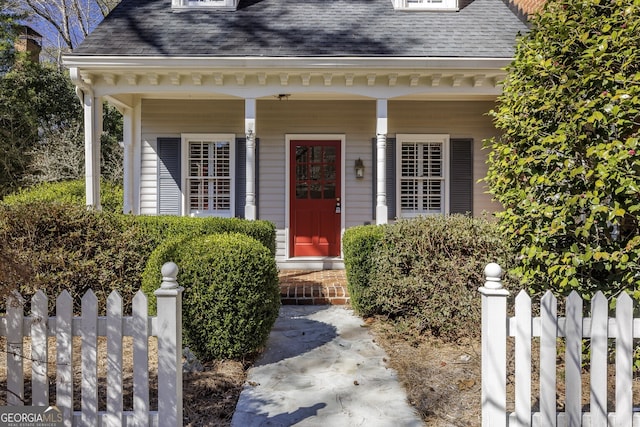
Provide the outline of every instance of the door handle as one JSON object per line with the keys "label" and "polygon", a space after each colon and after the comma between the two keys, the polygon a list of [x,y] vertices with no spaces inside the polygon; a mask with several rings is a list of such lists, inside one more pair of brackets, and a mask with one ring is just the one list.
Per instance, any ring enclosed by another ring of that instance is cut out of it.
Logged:
{"label": "door handle", "polygon": [[341,205],[340,198],[336,198],[336,200],[335,213],[337,214],[341,213]]}

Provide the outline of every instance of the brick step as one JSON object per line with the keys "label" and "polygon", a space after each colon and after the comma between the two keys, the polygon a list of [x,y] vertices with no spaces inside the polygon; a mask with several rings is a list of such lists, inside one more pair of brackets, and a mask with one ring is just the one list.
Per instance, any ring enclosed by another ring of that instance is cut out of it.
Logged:
{"label": "brick step", "polygon": [[344,270],[325,270],[317,271],[295,270],[285,270],[280,272],[280,289],[281,301],[283,305],[349,305],[350,301],[347,289],[346,276]]}

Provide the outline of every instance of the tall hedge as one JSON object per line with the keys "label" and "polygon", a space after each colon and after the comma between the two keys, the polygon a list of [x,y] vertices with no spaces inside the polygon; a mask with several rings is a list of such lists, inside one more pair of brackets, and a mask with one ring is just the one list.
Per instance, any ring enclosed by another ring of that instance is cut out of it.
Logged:
{"label": "tall hedge", "polygon": [[[38,290],[43,290],[50,299],[50,309],[55,303],[55,299],[62,290],[68,290],[79,309],[80,299],[88,289],[93,289],[103,304],[111,290],[118,290],[123,297],[125,306],[128,311],[132,295],[140,288],[142,272],[146,264],[146,259],[153,249],[152,242],[133,228],[122,228],[121,215],[88,210],[83,206],[74,204],[38,201],[29,203],[0,204],[0,246],[3,252],[0,262],[1,268],[8,268],[13,274],[0,276],[0,286],[21,291],[26,298]],[[100,308],[104,313],[104,304]]]}
{"label": "tall hedge", "polygon": [[[2,201],[7,204],[39,202],[54,202],[75,204],[81,206],[86,206],[85,191],[85,180],[70,180],[72,181],[51,182],[43,183],[30,187],[24,188],[4,197]],[[101,181],[101,203],[103,211],[113,213],[123,213],[123,187],[107,181]]]}
{"label": "tall hedge", "polygon": [[[70,181],[39,185],[5,197],[0,204],[0,268],[4,273],[0,279],[0,297],[3,289],[20,288],[27,298],[37,289],[45,291],[53,302],[61,290],[67,289],[77,302],[88,288],[96,291],[103,311],[103,303],[110,290],[118,290],[125,300],[125,308],[129,307],[128,300],[141,285],[143,271],[152,252],[165,241],[187,236],[237,232],[256,238],[267,248],[272,256],[275,252],[275,225],[267,221],[251,221],[234,218],[198,218],[171,216],[139,216],[122,214],[122,188],[106,183],[103,187],[103,212],[97,212],[86,208],[84,200],[84,181]],[[155,305],[155,298],[150,298],[150,304]]]}
{"label": "tall hedge", "polygon": [[632,0],[549,0],[541,14],[532,19],[532,31],[519,40],[514,61],[510,66],[498,107],[491,113],[503,136],[486,142],[491,151],[487,179],[491,192],[505,208],[499,215],[502,230],[520,256],[520,262],[515,270],[528,283],[533,294],[549,289],[564,295],[573,289],[589,296],[599,289],[612,296],[624,289],[634,289],[638,298],[637,279],[640,274],[640,235],[638,227],[640,208],[640,2]]}
{"label": "tall hedge", "polygon": [[345,264],[349,281],[354,278],[358,280],[355,294],[351,294],[352,304],[363,316],[382,315],[393,319],[408,320],[420,331],[452,340],[465,336],[478,336],[480,329],[469,325],[480,325],[480,297],[477,290],[484,282],[483,271],[488,262],[497,262],[506,268],[512,264],[512,257],[493,222],[461,215],[434,216],[400,220],[395,223],[382,226],[366,226],[349,233],[345,243]]}
{"label": "tall hedge", "polygon": [[374,276],[376,265],[373,256],[379,243],[384,235],[384,227],[375,225],[353,227],[346,230],[343,236],[343,247],[345,268],[347,277],[347,284],[351,305],[358,313],[365,315],[372,314],[375,310],[372,306],[373,299],[371,295],[372,291],[370,285]]}
{"label": "tall hedge", "polygon": [[275,256],[276,245],[275,238],[275,226],[272,222],[264,220],[257,220],[251,221],[238,218],[198,217],[185,217],[169,215],[149,216],[124,216],[123,221],[129,226],[135,226],[142,233],[159,244],[166,240],[182,235],[193,235],[191,236],[225,233],[240,233],[256,239],[264,245]]}

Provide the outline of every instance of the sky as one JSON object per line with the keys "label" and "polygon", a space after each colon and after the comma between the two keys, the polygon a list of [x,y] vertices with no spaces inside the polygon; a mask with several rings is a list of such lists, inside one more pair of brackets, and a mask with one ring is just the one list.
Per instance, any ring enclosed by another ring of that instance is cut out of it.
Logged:
{"label": "sky", "polygon": [[[66,44],[63,38],[53,25],[45,19],[36,15],[32,15],[25,23],[43,36],[42,42],[43,50],[43,54],[41,54],[41,60],[48,61],[46,60],[59,61],[59,49],[66,49]],[[78,9],[87,11],[86,26],[92,31],[103,18],[96,0],[41,0],[38,2],[44,5],[52,18],[60,21],[60,14],[55,6],[60,4],[73,2],[78,4]],[[72,21],[72,25],[70,33],[72,42],[75,46],[79,45],[83,38],[83,34],[77,16]],[[25,0],[18,0],[23,5],[27,4]]]}

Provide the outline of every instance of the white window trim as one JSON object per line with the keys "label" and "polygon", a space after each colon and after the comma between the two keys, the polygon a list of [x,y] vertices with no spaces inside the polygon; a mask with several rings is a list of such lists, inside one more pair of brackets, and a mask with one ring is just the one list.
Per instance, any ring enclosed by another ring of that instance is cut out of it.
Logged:
{"label": "white window trim", "polygon": [[[396,210],[398,217],[409,218],[420,216],[429,215],[448,214],[450,209],[450,173],[449,156],[450,134],[396,134]],[[425,142],[442,142],[442,160],[443,166],[444,196],[442,212],[438,213],[416,213],[404,214],[402,211],[402,195],[401,191],[402,173],[402,146],[403,142]]]}
{"label": "white window trim", "polygon": [[240,0],[211,0],[199,2],[200,1],[186,0],[172,0],[172,8],[177,9],[213,9],[228,10],[232,11],[237,9],[237,6]]}
{"label": "white window trim", "polygon": [[[196,217],[216,216],[217,217],[235,217],[235,200],[236,196],[235,192],[236,174],[236,143],[235,134],[213,134],[205,133],[203,134],[181,134],[181,151],[182,207],[182,215],[188,215]],[[230,185],[230,211],[223,211],[219,214],[205,213],[190,213],[189,200],[189,188],[188,184],[189,170],[189,143],[192,141],[229,141],[230,145],[230,176],[231,180]]]}
{"label": "white window trim", "polygon": [[412,11],[459,11],[458,0],[445,0],[441,3],[431,3],[427,2],[419,4],[410,3],[406,0],[392,0],[393,6],[397,10]]}

